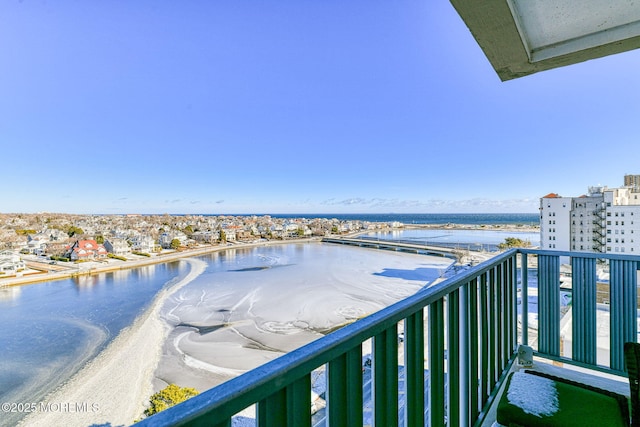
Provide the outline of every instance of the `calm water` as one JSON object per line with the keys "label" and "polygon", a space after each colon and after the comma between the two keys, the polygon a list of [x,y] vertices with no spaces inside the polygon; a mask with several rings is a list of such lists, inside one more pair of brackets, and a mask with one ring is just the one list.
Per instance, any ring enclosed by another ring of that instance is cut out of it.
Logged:
{"label": "calm water", "polygon": [[[172,280],[176,280],[188,271],[188,267],[178,261],[123,271],[9,288],[0,290],[0,402],[38,402],[47,394],[73,375],[85,362],[94,357],[125,327],[129,326],[137,316],[145,310],[157,292]],[[20,414],[4,414],[0,419],[0,425],[14,425]]]}

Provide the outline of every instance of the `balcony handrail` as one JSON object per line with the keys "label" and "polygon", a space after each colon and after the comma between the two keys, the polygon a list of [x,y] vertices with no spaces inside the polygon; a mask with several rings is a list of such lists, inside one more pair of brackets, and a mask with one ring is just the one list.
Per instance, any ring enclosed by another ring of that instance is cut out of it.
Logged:
{"label": "balcony handrail", "polygon": [[[582,325],[586,337],[595,336],[595,279],[589,278],[599,259],[608,259],[611,265],[611,292],[620,295],[620,302],[611,302],[611,319],[625,325],[620,331],[612,331],[612,342],[616,345],[637,335],[635,304],[636,273],[640,263],[640,256],[517,248],[509,250],[444,281],[423,289],[408,297],[188,400],[142,421],[138,425],[170,426],[189,425],[231,426],[231,417],[257,402],[257,417],[259,426],[310,426],[310,374],[316,369],[327,364],[327,410],[331,425],[348,426],[362,425],[362,344],[373,337],[374,384],[381,382],[379,387],[373,387],[376,424],[397,425],[398,409],[398,322],[405,322],[406,414],[409,426],[424,422],[424,412],[429,411],[430,425],[442,425],[447,419],[450,425],[477,425],[485,415],[514,359],[518,342],[518,316],[522,320],[521,342],[528,343],[527,304],[522,304],[522,314],[517,313],[517,255],[521,256],[521,276],[523,285],[528,283],[528,256],[538,257],[539,303],[549,305],[540,316],[537,354],[578,365],[615,373],[622,371],[619,353],[612,348],[611,367],[597,367],[593,339],[574,339],[572,358],[563,357],[559,350],[559,258],[572,258],[574,285],[585,286],[589,293],[587,298],[575,295],[573,317]],[[424,404],[424,364],[427,360],[429,370],[429,407]],[[428,310],[429,327],[423,326],[424,309]],[[527,301],[527,286],[522,286],[522,301]],[[343,413],[336,417],[335,408],[341,406]]]}

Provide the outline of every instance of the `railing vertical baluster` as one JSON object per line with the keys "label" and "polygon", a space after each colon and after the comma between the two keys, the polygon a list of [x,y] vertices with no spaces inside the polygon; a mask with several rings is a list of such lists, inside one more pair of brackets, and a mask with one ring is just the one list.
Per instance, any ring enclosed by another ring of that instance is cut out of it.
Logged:
{"label": "railing vertical baluster", "polygon": [[257,427],[281,427],[287,425],[286,402],[286,389],[282,388],[264,399],[258,402],[256,410],[257,414]]}
{"label": "railing vertical baluster", "polygon": [[311,380],[310,375],[306,375],[284,388],[277,391],[262,401],[258,402],[257,409],[257,426],[262,427],[311,427],[310,401],[311,391]]}
{"label": "railing vertical baluster", "polygon": [[311,375],[306,375],[301,378],[290,385],[286,387],[287,393],[287,425],[293,427],[311,427],[311,406],[310,402],[311,396]]}
{"label": "railing vertical baluster", "polygon": [[521,253],[521,286],[520,284],[521,291],[520,303],[521,317],[521,324],[522,344],[529,346],[528,333],[528,261],[526,253]]}
{"label": "railing vertical baluster", "polygon": [[515,254],[510,260],[508,271],[509,277],[509,293],[510,297],[509,304],[510,310],[509,317],[511,337],[509,344],[509,348],[510,352],[517,351],[518,338],[517,327],[518,323],[517,318],[517,258]]}
{"label": "railing vertical baluster", "polygon": [[637,290],[638,284],[638,271],[640,264],[634,261],[625,261],[625,285],[624,289],[625,293],[625,341],[637,342],[638,327],[637,324],[638,302],[638,294]]}
{"label": "railing vertical baluster", "polygon": [[424,310],[419,310],[407,318],[404,323],[405,353],[404,351],[406,372],[406,400],[407,426],[423,426],[425,406],[424,399]]}
{"label": "railing vertical baluster", "polygon": [[373,371],[374,383],[373,381],[374,399],[374,426],[387,426],[392,427],[398,425],[398,362],[397,325],[393,326],[374,336]]}
{"label": "railing vertical baluster", "polygon": [[504,364],[506,349],[506,342],[508,335],[508,331],[506,327],[506,313],[508,307],[506,303],[506,280],[504,272],[505,267],[505,263],[503,262],[496,267],[496,296],[497,330],[497,361],[496,380],[497,380]]}
{"label": "railing vertical baluster", "polygon": [[487,395],[493,388],[498,377],[497,366],[498,333],[499,333],[497,309],[496,292],[496,266],[489,271],[488,291],[489,289],[488,300],[489,324],[488,336],[489,348],[488,363],[489,367],[488,378],[488,387],[486,390]]}
{"label": "railing vertical baluster", "polygon": [[610,260],[610,311],[610,326],[611,330],[610,335],[610,368],[620,371],[624,370],[624,355],[623,350],[624,342],[629,341],[637,342],[637,262],[624,260]]}
{"label": "railing vertical baluster", "polygon": [[538,262],[538,291],[539,299],[538,310],[539,326],[538,330],[539,342],[538,348],[540,353],[545,353],[554,356],[560,356],[560,328],[559,283],[559,256],[540,255]]}
{"label": "railing vertical baluster", "polygon": [[610,295],[609,299],[610,303],[610,366],[613,369],[622,362],[621,354],[614,352],[616,346],[621,346],[624,342],[623,334],[624,322],[624,304],[623,299],[624,295],[623,286],[623,270],[622,261],[618,260],[610,260]]}
{"label": "railing vertical baluster", "polygon": [[489,389],[490,367],[490,337],[489,333],[490,327],[489,302],[489,292],[488,273],[483,273],[480,277],[480,311],[481,333],[480,337],[481,349],[480,389],[480,407],[485,405]]}
{"label": "railing vertical baluster", "polygon": [[470,425],[470,417],[469,419],[470,407],[469,395],[470,387],[470,348],[471,332],[469,328],[469,318],[470,314],[469,305],[469,293],[471,284],[467,283],[460,288],[460,333],[459,350],[460,354],[459,358],[460,374],[459,386],[460,390],[460,406],[461,410],[460,417],[460,427]]}
{"label": "railing vertical baluster", "polygon": [[460,383],[461,379],[460,370],[460,335],[461,331],[460,314],[460,290],[458,289],[449,294],[447,299],[448,305],[448,323],[447,327],[448,337],[447,347],[448,397],[448,411],[447,424],[450,426],[460,426]]}
{"label": "railing vertical baluster", "polygon": [[356,347],[328,363],[328,382],[327,405],[329,425],[333,427],[359,427],[363,425],[363,386],[362,363],[362,346]]}
{"label": "railing vertical baluster", "polygon": [[468,315],[467,328],[469,337],[468,342],[468,348],[465,355],[468,359],[468,378],[467,383],[469,387],[468,393],[469,409],[469,420],[468,425],[471,425],[473,420],[477,419],[479,412],[479,387],[480,383],[479,378],[479,361],[481,353],[479,347],[479,329],[478,318],[479,314],[478,305],[478,279],[475,278],[465,286],[468,290],[466,293],[467,299]]}
{"label": "railing vertical baluster", "polygon": [[597,332],[596,315],[597,311],[596,304],[596,258],[571,257],[572,273],[572,311],[573,315],[572,322],[572,357],[574,360],[590,364],[597,364]]}
{"label": "railing vertical baluster", "polygon": [[420,426],[424,425],[425,417],[425,391],[424,328],[424,310],[419,310],[405,320],[405,354],[406,384],[406,426]]}
{"label": "railing vertical baluster", "polygon": [[444,315],[443,300],[440,299],[429,305],[428,313],[429,331],[429,364],[429,404],[430,426],[441,426],[445,424],[445,403],[444,358]]}

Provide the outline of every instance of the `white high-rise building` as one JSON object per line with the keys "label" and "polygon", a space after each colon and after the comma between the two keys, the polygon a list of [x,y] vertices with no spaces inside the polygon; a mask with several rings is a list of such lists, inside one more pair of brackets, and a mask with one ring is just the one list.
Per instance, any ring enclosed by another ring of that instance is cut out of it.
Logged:
{"label": "white high-rise building", "polygon": [[635,184],[623,187],[610,189],[606,187],[590,187],[587,194],[577,197],[562,197],[553,192],[540,199],[540,235],[541,249],[584,252],[640,254],[640,190]]}

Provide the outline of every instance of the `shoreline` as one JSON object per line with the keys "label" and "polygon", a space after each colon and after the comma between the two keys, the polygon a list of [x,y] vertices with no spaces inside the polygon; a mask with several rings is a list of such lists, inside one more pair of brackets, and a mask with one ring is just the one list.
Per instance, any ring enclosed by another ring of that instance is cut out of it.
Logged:
{"label": "shoreline", "polygon": [[182,260],[191,264],[190,272],[177,283],[160,291],[146,310],[128,327],[122,330],[106,348],[84,366],[65,383],[45,397],[42,402],[49,408],[53,408],[52,412],[34,412],[21,419],[18,426],[38,426],[63,425],[67,426],[108,425],[131,425],[136,420],[142,418],[146,403],[153,393],[153,377],[161,356],[162,348],[169,331],[169,326],[160,315],[160,310],[169,296],[195,279],[206,269],[206,262],[187,258]]}
{"label": "shoreline", "polygon": [[[86,263],[90,267],[84,270],[72,268],[82,264],[68,263],[71,265],[57,264],[69,269],[64,271],[33,273],[25,276],[0,278],[0,289],[36,283],[67,279],[71,277],[75,277],[143,267],[147,265],[158,264],[230,249],[242,249],[263,246],[320,242],[323,237],[312,237],[299,239],[279,240],[272,240],[256,242],[241,242],[228,245],[213,245],[154,255],[150,257],[124,261],[110,259],[107,264],[94,262]],[[403,224],[403,227],[395,228],[384,228],[377,230],[363,230],[352,233],[336,235],[339,237],[353,237],[373,231],[412,230],[466,230],[489,231],[509,231],[527,233],[540,232],[540,227],[517,224],[449,224]]]}
{"label": "shoreline", "polygon": [[[33,273],[27,276],[0,278],[0,289],[43,282],[59,280],[75,277],[136,268],[148,265],[170,262],[190,257],[231,249],[239,249],[263,246],[287,244],[320,242],[322,237],[307,238],[284,240],[272,240],[256,242],[238,243],[227,245],[213,245],[156,255],[146,258],[125,261],[109,260],[107,264],[94,262],[83,263],[91,266],[83,271],[72,268],[83,264],[69,263],[68,267],[64,262],[57,265],[66,267],[70,270],[44,273]],[[539,232],[539,227],[527,226],[519,224],[449,224],[405,224],[399,228],[385,228],[377,230],[363,230],[343,235],[337,237],[352,237],[373,231],[383,231],[413,229],[456,230],[496,231],[529,232]]]}
{"label": "shoreline", "polygon": [[[143,257],[139,259],[123,261],[110,259],[105,265],[103,262],[88,262],[80,264],[69,262],[69,266],[59,263],[70,270],[44,273],[35,273],[18,277],[14,277],[0,278],[0,289],[51,281],[62,280],[67,278],[84,276],[123,270],[133,269],[150,265],[177,261],[182,259],[204,255],[210,253],[232,249],[241,249],[278,244],[313,243],[321,241],[321,238],[310,238],[306,239],[274,240],[263,242],[258,242],[238,243],[230,245],[214,245],[156,255],[149,257]],[[81,264],[89,265],[89,268],[82,270],[75,270],[72,266],[83,265]]]}

